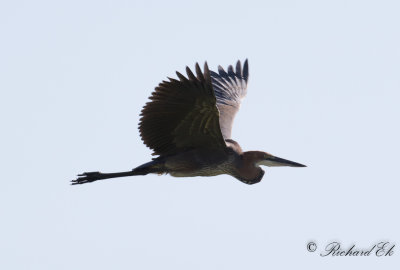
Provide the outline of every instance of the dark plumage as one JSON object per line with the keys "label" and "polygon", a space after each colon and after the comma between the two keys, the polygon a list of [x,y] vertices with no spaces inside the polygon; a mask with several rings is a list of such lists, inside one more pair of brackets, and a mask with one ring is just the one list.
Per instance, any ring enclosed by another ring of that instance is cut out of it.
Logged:
{"label": "dark plumage", "polygon": [[264,172],[259,165],[304,167],[304,165],[276,157],[267,153],[258,151],[243,152],[238,143],[231,139],[233,120],[240,107],[241,99],[247,94],[247,85],[249,74],[247,59],[243,65],[238,61],[235,69],[230,65],[226,72],[220,65],[217,73],[209,70],[206,62],[202,72],[197,62],[195,67],[196,75],[186,66],[187,77],[177,72],[178,80],[172,78],[159,84],[142,110],[139,126],[140,135],[144,143],[154,151],[153,155],[159,156],[151,161],[127,172],[106,174],[98,172],[84,173],[71,184],[81,184],[109,178],[136,175],[145,175],[149,173],[168,173],[174,177],[213,176],[223,174],[228,174],[247,184],[258,183],[262,179]]}

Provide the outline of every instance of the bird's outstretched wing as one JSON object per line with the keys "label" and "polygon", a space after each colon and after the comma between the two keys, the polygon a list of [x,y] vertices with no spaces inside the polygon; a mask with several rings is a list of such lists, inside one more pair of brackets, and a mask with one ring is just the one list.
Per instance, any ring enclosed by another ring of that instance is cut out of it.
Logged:
{"label": "bird's outstretched wing", "polygon": [[247,85],[249,72],[247,59],[246,59],[242,68],[240,61],[237,62],[235,71],[231,64],[228,68],[227,73],[220,65],[218,68],[218,73],[210,71],[211,74],[212,84],[215,94],[220,115],[219,122],[224,139],[231,139],[231,134],[234,117],[239,109],[242,98],[247,94]]}
{"label": "bird's outstretched wing", "polygon": [[178,80],[169,78],[169,81],[164,81],[157,87],[150,97],[150,101],[143,108],[139,125],[140,135],[145,144],[154,151],[153,155],[168,155],[198,147],[209,147],[222,149],[226,147],[221,131],[219,121],[219,114],[216,103],[216,98],[212,86],[210,72],[206,62],[204,68],[204,74],[201,70],[196,62],[196,77],[187,66],[186,70],[188,78],[177,72]]}

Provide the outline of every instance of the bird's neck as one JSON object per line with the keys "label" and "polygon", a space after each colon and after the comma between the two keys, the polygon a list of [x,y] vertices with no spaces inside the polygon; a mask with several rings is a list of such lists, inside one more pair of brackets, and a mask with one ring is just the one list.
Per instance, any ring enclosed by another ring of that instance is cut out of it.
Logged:
{"label": "bird's neck", "polygon": [[238,169],[238,173],[240,177],[241,178],[250,180],[259,178],[260,175],[263,171],[260,167],[256,165],[257,161],[261,160],[263,158],[264,154],[263,152],[257,151],[247,151],[242,154],[241,166]]}

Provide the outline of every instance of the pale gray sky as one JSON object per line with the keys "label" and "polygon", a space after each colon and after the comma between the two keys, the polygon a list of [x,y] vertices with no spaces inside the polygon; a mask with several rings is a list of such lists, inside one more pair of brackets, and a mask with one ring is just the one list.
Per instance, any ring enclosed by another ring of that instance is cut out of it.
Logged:
{"label": "pale gray sky", "polygon": [[[400,6],[398,1],[114,1],[0,1],[0,117],[2,129],[0,159],[2,170],[0,196],[0,269],[186,269],[327,269],[393,269],[400,264],[400,250],[396,247],[393,257],[379,258],[373,256],[362,258],[320,257],[318,253],[330,241],[339,241],[346,248],[352,245],[366,249],[383,240],[400,244],[399,195],[400,107]],[[83,171],[116,171],[130,169],[150,160],[150,150],[142,144],[137,128],[140,111],[154,87],[162,80],[195,63],[207,61],[212,70],[220,64],[225,66],[249,58],[250,76],[248,94],[235,121],[233,136],[245,150],[263,150],[284,158],[305,164],[307,168],[268,168],[261,183],[249,187],[229,176],[180,179],[155,175],[117,179],[70,187],[68,181]],[[309,253],[305,245],[312,240],[318,244],[317,252]]]}

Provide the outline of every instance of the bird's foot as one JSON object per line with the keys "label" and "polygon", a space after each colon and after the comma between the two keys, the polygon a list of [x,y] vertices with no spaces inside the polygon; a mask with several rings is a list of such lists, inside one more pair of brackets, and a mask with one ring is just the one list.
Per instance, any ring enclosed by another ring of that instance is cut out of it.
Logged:
{"label": "bird's foot", "polygon": [[77,179],[71,181],[71,185],[83,184],[93,182],[102,179],[101,175],[103,175],[99,172],[86,172],[82,174],[79,174]]}

